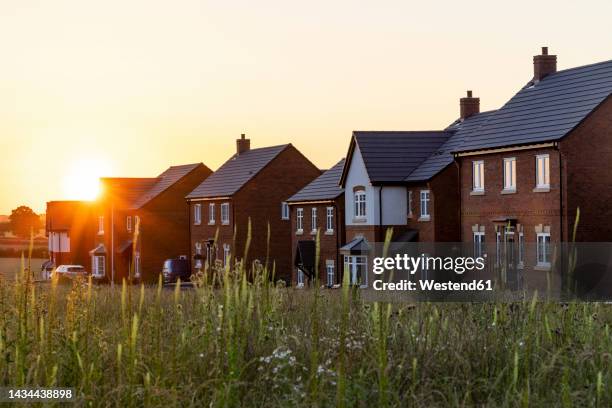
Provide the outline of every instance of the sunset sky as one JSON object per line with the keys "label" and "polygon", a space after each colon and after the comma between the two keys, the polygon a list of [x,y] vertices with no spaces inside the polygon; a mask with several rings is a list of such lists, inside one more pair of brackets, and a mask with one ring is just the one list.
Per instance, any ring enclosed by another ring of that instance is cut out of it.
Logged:
{"label": "sunset sky", "polygon": [[458,116],[458,99],[470,88],[481,98],[481,110],[497,108],[532,77],[532,58],[544,44],[557,56],[560,69],[612,59],[612,2],[515,1],[502,3],[489,1],[418,2],[402,1],[202,1],[56,0],[52,1],[2,0],[0,10],[0,215],[23,203],[39,212],[44,212],[46,201],[92,195],[91,183],[99,176],[155,176],[170,165],[202,161],[214,170],[235,151],[235,139],[244,131],[254,147],[291,142],[320,167],[329,167],[346,153],[349,137],[353,129],[384,130],[441,129]]}

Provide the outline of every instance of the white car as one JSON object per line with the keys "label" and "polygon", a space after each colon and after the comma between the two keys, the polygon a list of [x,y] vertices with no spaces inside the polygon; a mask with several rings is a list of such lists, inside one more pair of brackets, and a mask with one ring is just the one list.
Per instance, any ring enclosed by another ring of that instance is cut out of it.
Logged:
{"label": "white car", "polygon": [[80,265],[59,265],[54,272],[59,279],[73,279],[79,276],[85,278],[89,275],[84,266]]}

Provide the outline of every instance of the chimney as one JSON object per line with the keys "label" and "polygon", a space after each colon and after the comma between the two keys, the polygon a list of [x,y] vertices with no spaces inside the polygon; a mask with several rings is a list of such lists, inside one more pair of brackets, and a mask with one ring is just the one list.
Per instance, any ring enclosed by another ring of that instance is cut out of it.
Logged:
{"label": "chimney", "polygon": [[542,47],[542,51],[541,55],[537,55],[533,57],[534,71],[534,82],[538,82],[548,75],[557,72],[557,59],[556,55],[548,55],[548,47]]}
{"label": "chimney", "polygon": [[239,155],[250,150],[250,139],[245,139],[245,134],[241,134],[241,138],[236,140],[237,150],[237,154]]}
{"label": "chimney", "polygon": [[463,120],[472,116],[476,114],[480,113],[480,99],[472,96],[472,91],[468,89],[467,93],[467,97],[460,98],[460,119]]}

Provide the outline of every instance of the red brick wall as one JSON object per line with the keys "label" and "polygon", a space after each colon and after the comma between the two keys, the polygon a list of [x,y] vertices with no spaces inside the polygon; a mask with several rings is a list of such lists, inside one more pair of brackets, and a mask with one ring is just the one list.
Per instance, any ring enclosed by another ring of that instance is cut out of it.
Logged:
{"label": "red brick wall", "polygon": [[559,146],[562,157],[564,170],[562,176],[566,189],[564,195],[564,208],[567,218],[564,228],[564,234],[567,240],[571,241],[577,207],[580,207],[580,219],[578,225],[576,240],[585,242],[612,241],[612,173],[611,169],[612,157],[612,97],[608,97],[587,119],[565,138],[561,141]]}
{"label": "red brick wall", "polygon": [[79,201],[54,201],[47,203],[46,216],[46,232],[59,232],[66,231],[70,239],[70,252],[52,253],[50,255],[51,259],[55,260],[56,266],[62,264],[75,264],[82,265],[89,270],[90,264],[88,251],[92,249],[94,245],[92,220],[93,218],[93,211],[91,203]]}
{"label": "red brick wall", "polygon": [[[344,211],[344,199],[341,197],[331,202],[327,203],[307,204],[295,204],[290,206],[291,222],[292,248],[292,266],[297,252],[297,245],[298,241],[311,240],[316,240],[316,234],[311,234],[311,222],[312,208],[317,208],[317,226],[320,230],[319,240],[320,254],[318,272],[319,279],[322,285],[326,284],[327,280],[326,267],[326,261],[330,260],[334,260],[336,282],[341,284],[341,275],[343,262],[338,250],[345,242]],[[334,207],[334,228],[333,233],[326,233],[326,221],[327,207]],[[297,223],[296,210],[301,207],[304,211],[304,230],[302,234],[297,234]],[[292,281],[294,285],[297,281],[297,271],[294,266],[292,269]]]}

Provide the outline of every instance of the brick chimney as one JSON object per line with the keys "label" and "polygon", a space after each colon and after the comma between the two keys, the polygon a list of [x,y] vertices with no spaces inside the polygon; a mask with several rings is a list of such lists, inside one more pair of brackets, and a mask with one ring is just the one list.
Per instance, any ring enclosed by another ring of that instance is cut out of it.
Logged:
{"label": "brick chimney", "polygon": [[463,120],[472,116],[476,114],[480,113],[480,102],[479,98],[472,97],[472,90],[467,90],[467,96],[460,99],[460,119]]}
{"label": "brick chimney", "polygon": [[537,82],[541,80],[548,75],[557,72],[557,59],[556,55],[548,55],[548,47],[542,47],[541,55],[537,55],[533,57],[534,71],[534,76],[533,80]]}
{"label": "brick chimney", "polygon": [[241,138],[236,140],[237,150],[237,154],[239,155],[250,150],[250,139],[245,139],[245,134],[241,134]]}

